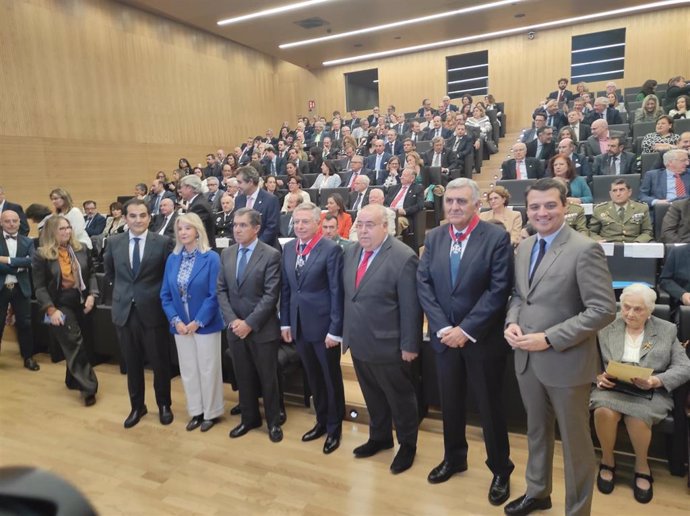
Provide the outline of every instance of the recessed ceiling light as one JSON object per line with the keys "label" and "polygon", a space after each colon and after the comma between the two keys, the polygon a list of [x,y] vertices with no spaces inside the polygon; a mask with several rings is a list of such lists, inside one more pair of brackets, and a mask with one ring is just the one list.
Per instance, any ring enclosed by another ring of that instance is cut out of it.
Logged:
{"label": "recessed ceiling light", "polygon": [[217,25],[222,26],[257,18],[270,16],[319,4],[331,1],[333,0],[308,0],[273,8],[266,9],[252,13],[231,18],[229,18],[217,21]]}
{"label": "recessed ceiling light", "polygon": [[344,38],[356,35],[379,31],[413,24],[431,21],[436,19],[489,9],[519,2],[523,0],[502,0],[445,12],[389,23],[321,37],[298,41],[279,45],[279,48],[285,49],[338,39]]}
{"label": "recessed ceiling light", "polygon": [[575,24],[602,18],[668,7],[690,3],[690,0],[666,0],[630,7],[569,18],[504,30],[430,43],[350,57],[325,61],[321,65],[330,66],[374,59],[415,52],[435,48],[450,46],[473,41],[485,40],[540,29],[544,29]]}

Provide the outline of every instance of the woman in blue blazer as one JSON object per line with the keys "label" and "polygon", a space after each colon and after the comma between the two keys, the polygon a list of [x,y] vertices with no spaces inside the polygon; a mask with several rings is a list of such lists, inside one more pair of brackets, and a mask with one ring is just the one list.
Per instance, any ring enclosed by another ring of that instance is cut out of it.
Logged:
{"label": "woman in blue blazer", "polygon": [[163,308],[175,338],[179,361],[180,372],[187,401],[187,406],[191,419],[186,427],[188,432],[200,426],[202,432],[208,431],[224,412],[221,358],[221,335],[224,325],[216,294],[216,285],[220,264],[219,255],[212,251],[201,219],[194,212],[178,216],[175,224],[176,246],[172,254],[168,258],[160,294]]}

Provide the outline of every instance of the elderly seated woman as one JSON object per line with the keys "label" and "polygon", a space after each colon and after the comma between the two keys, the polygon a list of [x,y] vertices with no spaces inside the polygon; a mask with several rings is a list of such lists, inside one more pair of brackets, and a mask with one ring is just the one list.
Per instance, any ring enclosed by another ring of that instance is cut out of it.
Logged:
{"label": "elderly seated woman", "polygon": [[652,316],[656,298],[654,290],[642,284],[632,284],[624,289],[621,296],[621,312],[617,319],[599,332],[599,343],[604,369],[613,361],[625,363],[652,369],[652,375],[647,378],[632,378],[634,386],[643,391],[650,391],[651,397],[643,397],[616,390],[616,379],[605,372],[598,373],[596,386],[591,391],[590,407],[594,412],[595,430],[601,445],[602,455],[597,482],[598,489],[605,494],[613,492],[615,481],[615,466],[614,449],[619,421],[624,420],[635,454],[635,461],[633,487],[634,499],[641,503],[648,503],[653,498],[652,477],[647,458],[651,437],[651,427],[665,418],[673,406],[672,391],[690,380],[690,361],[677,338],[677,330],[674,324]]}

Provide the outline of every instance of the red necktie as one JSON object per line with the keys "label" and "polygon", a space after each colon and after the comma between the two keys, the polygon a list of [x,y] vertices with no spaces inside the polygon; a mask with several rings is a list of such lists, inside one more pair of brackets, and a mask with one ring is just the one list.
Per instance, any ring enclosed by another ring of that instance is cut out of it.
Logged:
{"label": "red necktie", "polygon": [[685,197],[687,192],[684,184],[680,175],[675,175],[675,180],[676,194],[676,198]]}
{"label": "red necktie", "polygon": [[350,183],[350,191],[354,191],[354,185],[355,181],[359,174],[360,173],[356,172],[352,174],[352,175]]}
{"label": "red necktie", "polygon": [[405,185],[403,186],[402,186],[399,192],[393,200],[390,206],[394,209],[398,204],[402,198],[404,198],[405,195],[409,186]]}
{"label": "red necktie", "polygon": [[362,279],[366,272],[368,264],[370,259],[373,254],[373,251],[364,251],[364,255],[362,260],[357,270],[355,283],[355,287],[358,288]]}
{"label": "red necktie", "polygon": [[521,160],[517,161],[516,162],[516,179],[518,179],[518,180],[522,179],[521,176],[520,168]]}

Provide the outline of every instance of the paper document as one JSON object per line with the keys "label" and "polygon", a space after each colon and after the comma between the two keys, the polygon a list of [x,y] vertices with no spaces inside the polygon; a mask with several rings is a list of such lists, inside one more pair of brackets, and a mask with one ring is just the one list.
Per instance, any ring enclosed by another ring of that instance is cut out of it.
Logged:
{"label": "paper document", "polygon": [[613,361],[609,361],[606,371],[607,374],[616,378],[617,380],[632,384],[632,378],[648,379],[653,372],[653,368],[648,368],[637,366],[630,364],[626,364]]}

